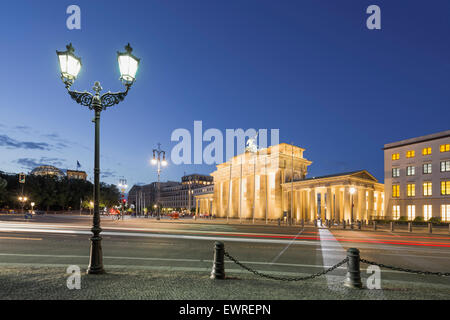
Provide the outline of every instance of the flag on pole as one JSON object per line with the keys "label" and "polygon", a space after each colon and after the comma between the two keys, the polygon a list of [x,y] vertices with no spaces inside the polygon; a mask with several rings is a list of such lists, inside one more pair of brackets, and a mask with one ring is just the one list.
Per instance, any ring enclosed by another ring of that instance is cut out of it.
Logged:
{"label": "flag on pole", "polygon": [[81,166],[81,165],[77,159],[77,171]]}

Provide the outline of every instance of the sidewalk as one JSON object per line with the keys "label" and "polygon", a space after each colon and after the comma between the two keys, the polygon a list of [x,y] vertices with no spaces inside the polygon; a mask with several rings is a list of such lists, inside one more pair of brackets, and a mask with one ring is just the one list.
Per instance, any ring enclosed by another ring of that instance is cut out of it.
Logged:
{"label": "sidewalk", "polygon": [[349,289],[342,285],[344,278],[340,276],[332,276],[327,279],[323,277],[312,280],[296,282],[285,282],[261,279],[247,273],[233,272],[228,272],[226,280],[209,280],[210,269],[201,272],[184,272],[158,268],[131,267],[129,268],[108,266],[108,273],[103,275],[85,275],[85,269],[81,269],[81,290],[69,290],[66,285],[67,278],[66,265],[55,266],[3,265],[0,269],[0,299],[55,299],[59,300],[74,299],[160,299],[167,300],[194,299],[209,300],[222,299],[231,300],[236,299],[243,300],[252,299],[273,300],[277,299],[288,300],[315,299],[349,300],[356,299],[450,299],[450,285],[443,285],[394,281],[382,281],[382,290],[356,289]]}

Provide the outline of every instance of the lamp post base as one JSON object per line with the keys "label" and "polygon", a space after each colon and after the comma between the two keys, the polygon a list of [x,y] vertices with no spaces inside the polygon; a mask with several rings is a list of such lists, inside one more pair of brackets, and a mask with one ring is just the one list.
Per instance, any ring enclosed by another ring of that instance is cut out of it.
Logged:
{"label": "lamp post base", "polygon": [[103,267],[102,256],[101,237],[99,236],[94,236],[89,240],[91,240],[90,255],[90,262],[87,270],[87,274],[102,274],[106,273]]}

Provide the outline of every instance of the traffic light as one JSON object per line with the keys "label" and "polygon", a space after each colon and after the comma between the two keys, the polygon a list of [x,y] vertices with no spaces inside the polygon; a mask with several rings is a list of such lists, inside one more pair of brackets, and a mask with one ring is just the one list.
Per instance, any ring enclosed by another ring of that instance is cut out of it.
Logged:
{"label": "traffic light", "polygon": [[123,203],[125,204],[126,203],[126,199],[122,199]]}
{"label": "traffic light", "polygon": [[25,173],[19,173],[19,183],[25,183]]}

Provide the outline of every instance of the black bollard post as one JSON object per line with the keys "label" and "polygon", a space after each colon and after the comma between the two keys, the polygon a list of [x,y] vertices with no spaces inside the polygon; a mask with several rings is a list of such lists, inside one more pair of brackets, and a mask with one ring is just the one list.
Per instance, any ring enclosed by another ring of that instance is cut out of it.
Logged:
{"label": "black bollard post", "polygon": [[390,223],[390,231],[393,232],[394,230],[394,223],[392,220]]}
{"label": "black bollard post", "polygon": [[352,288],[362,288],[362,285],[360,271],[360,253],[358,249],[356,248],[349,248],[347,251],[348,262],[347,263],[347,277],[344,283],[345,286]]}
{"label": "black bollard post", "polygon": [[219,241],[218,240],[215,244],[214,262],[210,278],[213,279],[225,279],[224,257],[224,243]]}
{"label": "black bollard post", "polygon": [[358,220],[358,229],[361,230],[362,225],[361,221]]}
{"label": "black bollard post", "polygon": [[430,221],[428,224],[428,231],[431,235],[432,231],[432,224]]}
{"label": "black bollard post", "polygon": [[301,225],[303,229],[304,226],[304,219],[301,219]]}
{"label": "black bollard post", "polygon": [[374,219],[373,224],[373,230],[376,231],[377,229],[377,223]]}
{"label": "black bollard post", "polygon": [[346,229],[346,222],[347,221],[343,220],[343,224],[341,225],[343,225],[343,229]]}
{"label": "black bollard post", "polygon": [[412,232],[412,222],[408,222],[408,231],[411,232]]}

